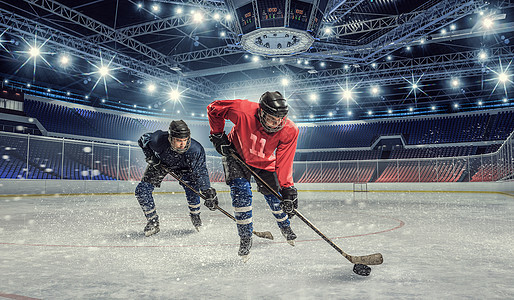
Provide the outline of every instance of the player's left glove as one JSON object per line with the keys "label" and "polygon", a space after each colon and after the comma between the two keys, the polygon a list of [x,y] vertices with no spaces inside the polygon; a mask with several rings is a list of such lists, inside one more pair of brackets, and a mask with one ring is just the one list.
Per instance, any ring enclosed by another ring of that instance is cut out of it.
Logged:
{"label": "player's left glove", "polygon": [[229,140],[225,132],[221,132],[223,133],[212,134],[208,137],[213,144],[217,152],[221,154],[223,156],[228,156],[232,153],[233,149],[232,143]]}
{"label": "player's left glove", "polygon": [[157,168],[159,167],[161,163],[161,159],[157,156],[154,154],[149,157],[146,157],[146,162],[151,166],[155,168]]}
{"label": "player's left glove", "polygon": [[218,205],[218,199],[217,194],[215,189],[212,187],[202,191],[202,193],[206,198],[204,201],[204,205],[210,209],[212,211],[216,210],[216,208]]}
{"label": "player's left glove", "polygon": [[284,212],[287,213],[289,218],[291,218],[296,214],[294,210],[298,208],[298,198],[297,189],[293,186],[289,186],[291,187],[283,188],[281,190],[282,200],[280,204]]}

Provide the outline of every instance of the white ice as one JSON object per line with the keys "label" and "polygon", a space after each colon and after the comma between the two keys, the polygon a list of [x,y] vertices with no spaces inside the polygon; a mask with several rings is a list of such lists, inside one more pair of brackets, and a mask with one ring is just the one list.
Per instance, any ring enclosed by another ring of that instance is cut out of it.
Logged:
{"label": "white ice", "polygon": [[[288,245],[282,236],[261,194],[254,193],[254,231],[272,231],[275,241],[255,237],[250,261],[241,263],[237,255],[239,240],[234,222],[219,212],[202,208],[203,231],[197,233],[190,222],[184,194],[156,194],[155,199],[161,222],[161,232],[151,237],[145,237],[142,232],[146,222],[134,195],[37,197],[0,197],[0,298],[8,294],[43,299],[507,299],[514,299],[514,245],[513,216],[514,198],[505,194],[435,193],[361,193],[355,195],[349,192],[300,192],[300,212],[345,251],[353,255],[364,255],[379,252],[385,257],[383,265],[373,266],[370,277],[361,277],[352,272],[353,265],[321,239],[297,217],[291,221],[298,238],[295,248]],[[229,193],[220,193],[221,206],[233,213],[229,200]]]}

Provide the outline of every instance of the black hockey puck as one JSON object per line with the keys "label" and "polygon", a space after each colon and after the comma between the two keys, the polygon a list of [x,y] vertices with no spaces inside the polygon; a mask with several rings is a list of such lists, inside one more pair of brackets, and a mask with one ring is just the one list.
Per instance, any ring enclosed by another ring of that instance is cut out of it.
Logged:
{"label": "black hockey puck", "polygon": [[369,276],[371,272],[371,268],[369,266],[362,264],[355,264],[353,270],[353,272],[357,274],[357,275],[364,276]]}

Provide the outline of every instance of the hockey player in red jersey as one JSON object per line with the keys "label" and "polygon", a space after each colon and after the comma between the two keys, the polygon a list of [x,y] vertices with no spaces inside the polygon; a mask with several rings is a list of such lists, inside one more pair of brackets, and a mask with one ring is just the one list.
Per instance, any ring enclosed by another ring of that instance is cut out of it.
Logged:
{"label": "hockey player in red jersey", "polygon": [[[217,151],[223,156],[223,160],[226,183],[230,186],[232,199],[240,242],[239,255],[246,259],[250,251],[252,243],[252,195],[250,183],[251,173],[237,162],[230,154],[234,151],[271,187],[282,195],[282,202],[258,181],[258,191],[263,194],[275,217],[278,225],[287,241],[293,246],[296,236],[291,229],[289,220],[294,214],[294,209],[298,207],[297,191],[294,185],[292,174],[293,161],[296,149],[299,130],[295,124],[287,118],[288,108],[286,99],[278,92],[266,92],[261,97],[259,103],[251,102],[247,100],[220,100],[212,102],[207,108],[210,127],[210,139]],[[230,120],[234,125],[228,136],[224,133],[225,120]]]}

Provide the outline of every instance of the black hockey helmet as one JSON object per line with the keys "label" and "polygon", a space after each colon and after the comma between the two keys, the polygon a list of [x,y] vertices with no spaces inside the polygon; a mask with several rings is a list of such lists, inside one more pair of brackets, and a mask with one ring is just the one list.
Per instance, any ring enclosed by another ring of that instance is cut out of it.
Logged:
{"label": "black hockey helmet", "polygon": [[[190,137],[190,135],[191,137],[190,130],[187,125],[187,124],[182,120],[175,121],[175,120],[170,123],[169,130],[169,139],[172,149],[173,150],[178,153],[183,153],[187,151],[189,149],[191,141]],[[186,146],[184,149],[179,149],[174,147],[173,138],[184,139],[188,139]]]}
{"label": "black hockey helmet", "polygon": [[[287,120],[288,109],[288,105],[286,100],[279,91],[271,92],[267,91],[260,97],[259,104],[259,109],[258,114],[260,122],[266,131],[270,133],[277,132],[282,129],[285,124]],[[268,121],[269,121],[268,116],[272,116],[280,119],[280,123],[275,127],[269,126]]]}

